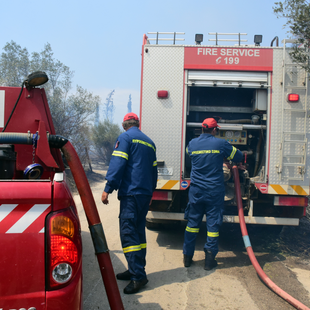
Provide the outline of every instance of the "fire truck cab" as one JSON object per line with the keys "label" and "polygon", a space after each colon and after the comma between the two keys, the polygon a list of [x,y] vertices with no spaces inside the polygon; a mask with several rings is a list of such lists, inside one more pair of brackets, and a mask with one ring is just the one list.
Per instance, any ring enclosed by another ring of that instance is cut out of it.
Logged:
{"label": "fire truck cab", "polygon": [[[59,309],[74,310],[82,308],[82,247],[80,225],[76,208],[65,177],[65,170],[59,149],[50,147],[48,141],[48,135],[56,135],[44,89],[35,87],[41,84],[41,80],[48,80],[41,71],[36,74],[30,75],[21,88],[13,87],[0,87],[0,128],[2,132],[0,136],[0,233],[1,255],[0,278],[0,310],[54,310]],[[28,145],[20,142],[28,135]]]}
{"label": "fire truck cab", "polygon": [[[183,220],[190,183],[191,162],[185,151],[190,140],[200,135],[202,122],[205,118],[212,117],[218,121],[220,128],[217,138],[226,140],[245,153],[243,163],[238,165],[243,205],[246,223],[253,224],[284,225],[298,225],[301,217],[305,215],[308,202],[310,174],[307,164],[310,160],[309,129],[309,76],[300,64],[293,63],[290,54],[290,47],[293,42],[289,40],[283,40],[283,46],[279,47],[277,36],[269,46],[261,46],[262,36],[255,36],[254,44],[245,44],[241,34],[231,34],[210,33],[214,45],[202,45],[203,36],[199,34],[195,38],[195,44],[189,45],[177,44],[181,33],[157,33],[144,34],[142,50],[141,98],[140,107],[141,129],[154,140],[157,148],[158,170],[158,183],[147,218],[149,222],[158,222],[170,220]],[[222,163],[226,189],[224,222],[239,223],[233,177],[231,172],[232,162],[227,160]],[[220,45],[221,41],[233,41],[230,35],[234,35],[236,44],[232,46]],[[161,38],[173,43],[163,44]],[[277,45],[272,46],[276,39]]]}

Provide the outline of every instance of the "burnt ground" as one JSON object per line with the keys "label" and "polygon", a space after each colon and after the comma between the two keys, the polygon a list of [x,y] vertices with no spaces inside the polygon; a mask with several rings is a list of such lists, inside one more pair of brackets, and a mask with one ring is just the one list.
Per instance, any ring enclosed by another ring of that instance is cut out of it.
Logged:
{"label": "burnt ground", "polygon": [[[272,254],[282,255],[284,257],[297,257],[303,259],[310,259],[310,249],[309,245],[310,239],[310,217],[305,217],[300,220],[299,226],[284,226],[281,232],[277,231],[280,229],[277,226],[247,225],[248,232],[251,242],[253,250],[260,252],[268,251]],[[239,238],[241,239],[237,247],[243,247],[243,242],[241,238],[241,233],[240,228],[235,225],[225,224],[223,226],[221,237],[221,243],[225,249],[230,248],[229,244],[236,246],[235,238]]]}
{"label": "burnt ground", "polygon": [[[296,275],[293,270],[298,269],[310,271],[310,251],[309,247],[310,235],[310,221],[309,217],[305,217],[300,220],[300,226],[284,226],[280,234],[277,227],[266,226],[248,225],[247,228],[252,247],[259,264],[268,277],[279,287],[286,292],[305,305],[310,307],[310,294],[299,282]],[[229,226],[224,224],[220,236],[220,252],[232,251],[235,256],[235,260],[223,259],[223,263],[230,274],[239,278],[239,279],[247,289],[253,300],[260,305],[260,309],[293,309],[293,307],[268,289],[258,276],[251,264],[243,244],[240,228],[235,225]],[[274,299],[276,302],[271,308],[270,304]],[[247,265],[252,268],[245,269]],[[218,260],[220,262],[220,256]]]}

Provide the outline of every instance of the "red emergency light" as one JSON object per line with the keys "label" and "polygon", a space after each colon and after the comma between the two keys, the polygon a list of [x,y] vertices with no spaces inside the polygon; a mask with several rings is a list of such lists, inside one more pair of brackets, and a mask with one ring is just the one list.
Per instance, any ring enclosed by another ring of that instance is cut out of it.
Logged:
{"label": "red emergency light", "polygon": [[168,98],[168,91],[166,90],[159,90],[157,93],[158,98]]}
{"label": "red emergency light", "polygon": [[299,100],[299,94],[289,93],[291,94],[288,94],[287,98],[288,102],[298,102]]}

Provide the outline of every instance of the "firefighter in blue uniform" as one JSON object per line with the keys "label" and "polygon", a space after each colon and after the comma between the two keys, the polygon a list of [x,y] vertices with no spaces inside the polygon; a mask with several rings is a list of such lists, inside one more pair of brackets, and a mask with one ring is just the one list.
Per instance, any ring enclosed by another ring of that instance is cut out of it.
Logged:
{"label": "firefighter in blue uniform", "polygon": [[139,119],[137,115],[133,113],[129,113],[125,115],[122,125],[125,131],[117,139],[111,159],[106,177],[107,182],[101,198],[104,204],[108,204],[108,196],[114,190],[118,190],[118,198],[120,201],[120,212],[119,217],[120,235],[122,246],[128,265],[128,270],[122,273],[117,274],[117,279],[122,280],[131,280],[124,290],[124,294],[132,294],[137,292],[148,282],[145,271],[146,259],[146,239],[145,230],[146,216],[157,182],[157,172],[156,149],[155,145],[151,139],[139,130]]}
{"label": "firefighter in blue uniform", "polygon": [[202,134],[197,138],[190,141],[186,150],[190,157],[192,165],[191,176],[191,182],[189,192],[189,202],[185,212],[185,217],[188,221],[184,236],[183,255],[184,266],[189,267],[192,262],[192,258],[194,254],[196,237],[197,237],[203,216],[206,215],[207,238],[204,246],[205,256],[205,265],[204,269],[210,270],[217,266],[215,258],[218,252],[218,244],[219,230],[223,220],[224,199],[225,193],[223,170],[223,159],[226,158],[231,161],[238,162],[242,160],[243,156],[242,152],[226,141],[215,137],[219,127],[215,119],[211,118],[206,118],[202,124]]}

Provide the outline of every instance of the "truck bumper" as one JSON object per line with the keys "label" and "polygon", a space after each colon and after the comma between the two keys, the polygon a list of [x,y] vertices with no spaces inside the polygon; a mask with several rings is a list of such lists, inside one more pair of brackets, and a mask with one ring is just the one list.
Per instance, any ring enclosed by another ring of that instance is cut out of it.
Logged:
{"label": "truck bumper", "polygon": [[[299,218],[291,218],[271,217],[267,217],[253,216],[250,214],[247,216],[245,216],[245,222],[248,224],[257,224],[274,225],[278,225],[299,226]],[[149,211],[147,215],[146,219],[151,222],[157,222],[169,220],[174,221],[184,221],[184,213],[162,212],[153,211]],[[224,215],[223,222],[230,223],[239,223],[239,216],[230,215]],[[204,216],[202,221],[206,221],[206,217]]]}

